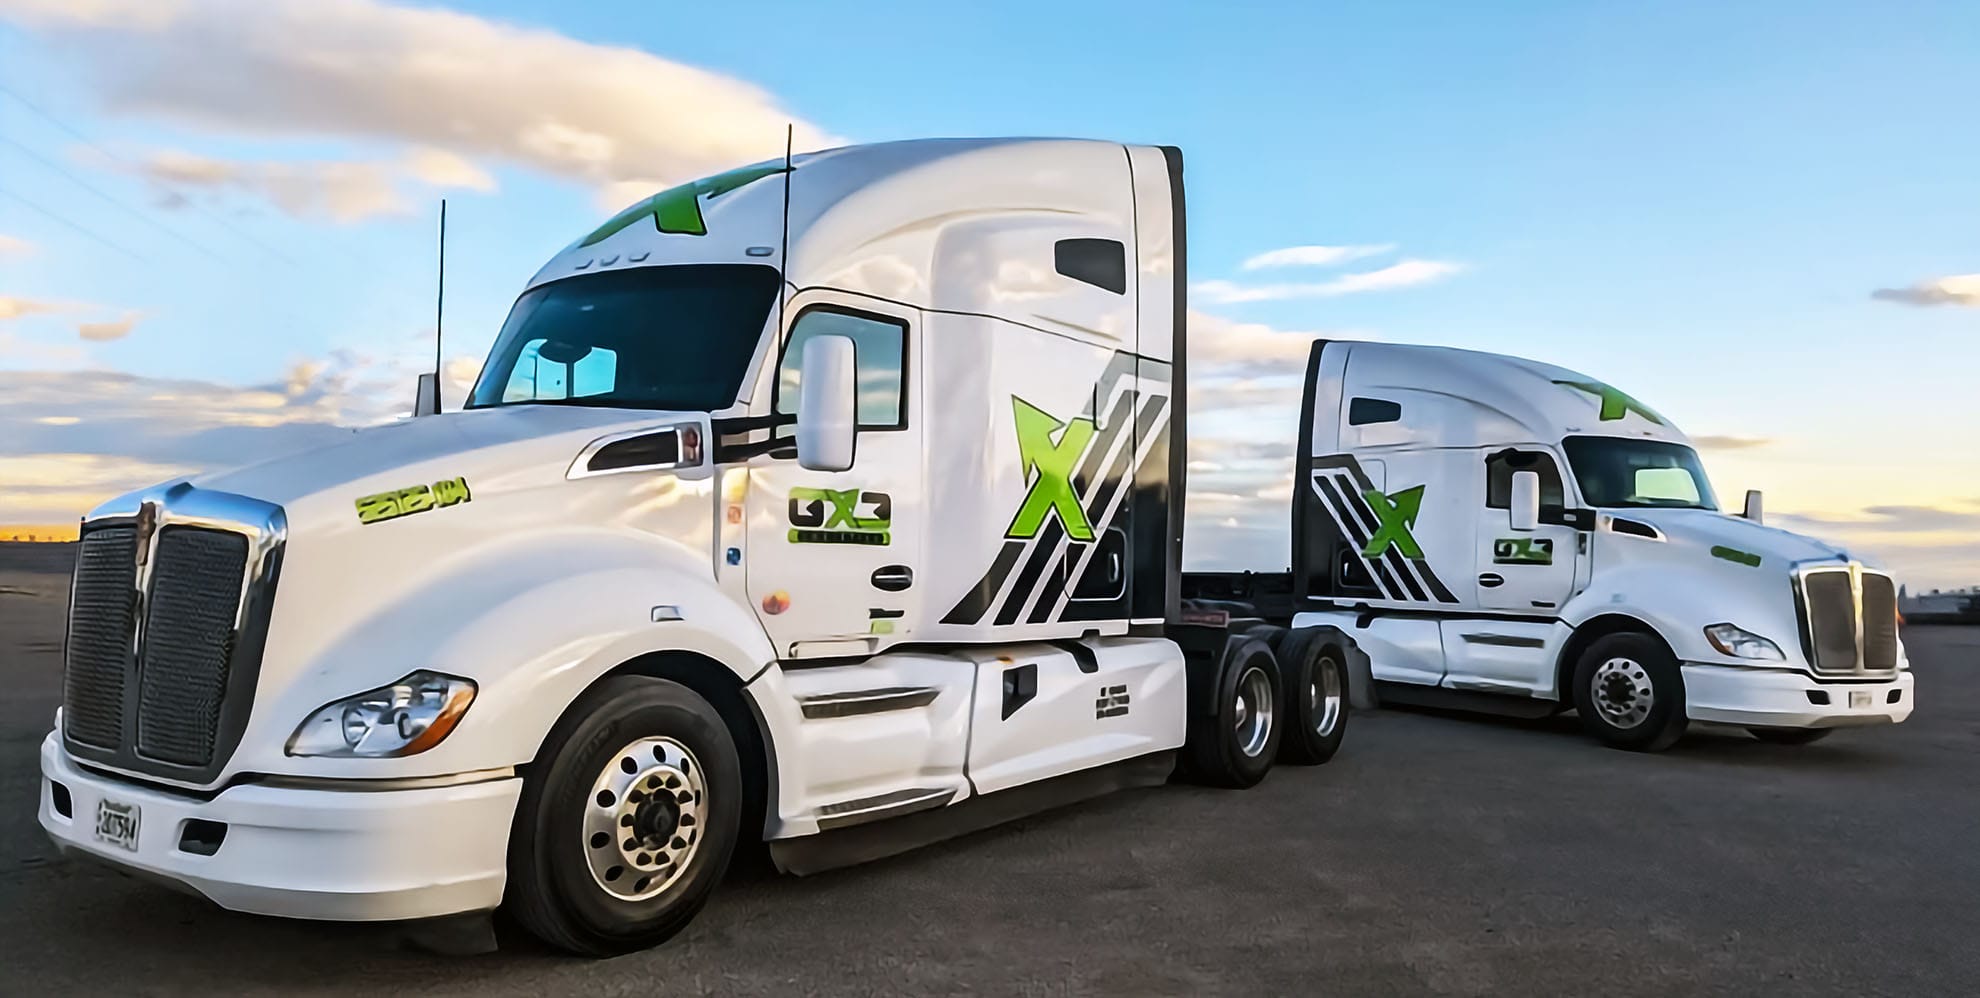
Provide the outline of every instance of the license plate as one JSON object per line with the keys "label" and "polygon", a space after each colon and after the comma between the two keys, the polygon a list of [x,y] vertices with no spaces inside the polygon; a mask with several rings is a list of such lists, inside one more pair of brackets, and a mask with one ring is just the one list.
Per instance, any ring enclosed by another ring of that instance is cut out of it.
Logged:
{"label": "license plate", "polygon": [[101,799],[98,804],[95,833],[97,839],[133,852],[137,851],[140,822],[140,808],[136,805]]}
{"label": "license plate", "polygon": [[1849,691],[1849,708],[1867,708],[1873,706],[1873,691]]}

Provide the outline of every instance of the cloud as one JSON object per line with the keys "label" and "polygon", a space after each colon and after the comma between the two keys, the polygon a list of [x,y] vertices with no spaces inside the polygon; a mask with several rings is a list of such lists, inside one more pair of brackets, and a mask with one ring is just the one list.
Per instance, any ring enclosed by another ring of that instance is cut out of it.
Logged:
{"label": "cloud", "polygon": [[292,218],[350,223],[410,213],[414,206],[403,190],[405,181],[414,180],[435,188],[458,187],[492,191],[495,180],[469,162],[444,151],[427,149],[413,152],[403,161],[247,161],[218,159],[175,150],[155,152],[136,163],[135,170],[168,198],[190,188],[217,194],[224,192],[244,193],[265,199]]}
{"label": "cloud", "polygon": [[130,333],[141,316],[136,312],[128,312],[118,319],[114,320],[78,323],[77,334],[84,340],[92,342],[107,342],[122,339]]}
{"label": "cloud", "polygon": [[1295,246],[1272,250],[1249,257],[1241,265],[1241,269],[1247,271],[1269,268],[1295,266],[1326,267],[1357,259],[1392,252],[1395,248],[1394,244],[1333,246],[1317,245]]}
{"label": "cloud", "polygon": [[1444,261],[1409,259],[1376,270],[1350,274],[1322,282],[1248,285],[1222,280],[1203,281],[1192,286],[1192,291],[1213,303],[1224,304],[1305,298],[1331,297],[1364,292],[1395,289],[1438,281],[1464,269],[1461,264]]}
{"label": "cloud", "polygon": [[1770,446],[1773,442],[1770,438],[1745,437],[1730,435],[1693,435],[1690,440],[1700,450],[1742,450]]}
{"label": "cloud", "polygon": [[[515,164],[595,187],[636,180],[649,189],[782,153],[787,122],[800,149],[831,144],[825,132],[782,108],[769,94],[746,82],[627,47],[584,42],[549,31],[452,11],[364,0],[0,0],[0,15],[69,44],[64,54],[84,68],[108,108],[221,133],[261,138],[334,136],[445,151],[460,159],[443,167],[429,154],[419,175],[465,181],[472,158]],[[692,40],[692,18],[683,21],[682,45]],[[380,204],[375,186],[366,204]]]}
{"label": "cloud", "polygon": [[1980,307],[1980,273],[1942,277],[1925,281],[1903,288],[1885,288],[1874,290],[1870,296],[1874,299],[1916,306],[1929,306],[1944,305]]}
{"label": "cloud", "polygon": [[31,315],[64,311],[74,307],[67,303],[32,299],[16,296],[0,295],[0,320],[16,319]]}
{"label": "cloud", "polygon": [[1816,512],[1783,514],[1780,519],[1818,530],[1888,534],[1923,533],[1939,533],[1949,531],[1970,531],[1980,534],[1980,509],[1959,509],[1933,505],[1901,504],[1867,506],[1853,513],[1832,513]]}
{"label": "cloud", "polygon": [[0,233],[0,256],[24,256],[32,254],[36,249],[36,245],[27,240]]}

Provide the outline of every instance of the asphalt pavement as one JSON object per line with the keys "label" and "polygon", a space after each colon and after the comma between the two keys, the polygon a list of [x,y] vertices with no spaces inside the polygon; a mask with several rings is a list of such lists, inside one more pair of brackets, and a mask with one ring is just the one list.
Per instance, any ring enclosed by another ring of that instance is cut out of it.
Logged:
{"label": "asphalt pavement", "polygon": [[1525,994],[1681,995],[1722,993],[1950,995],[1980,992],[1980,627],[1907,629],[1922,707],[1899,727],[1846,731],[1806,748],[1765,745],[1734,729],[1699,729],[1659,756],[1606,750],[1580,735],[1571,716],[1536,723],[1394,710],[1354,714],[1342,754],[1327,767],[1278,770],[1248,793],[1174,786],[1115,795],[866,866],[808,878],[737,874],[693,925],[665,947],[605,962],[576,961],[518,942],[495,954],[459,959],[409,950],[391,927],[298,923],[244,916],[98,868],[59,861],[36,824],[37,748],[58,702],[65,577],[59,556],[3,550],[0,554],[0,994],[374,994],[498,995],[798,994]]}

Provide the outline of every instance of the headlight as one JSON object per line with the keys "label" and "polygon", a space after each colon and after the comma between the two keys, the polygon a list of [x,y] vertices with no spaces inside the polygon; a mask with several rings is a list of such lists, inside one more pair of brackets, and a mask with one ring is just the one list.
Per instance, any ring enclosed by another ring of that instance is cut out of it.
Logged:
{"label": "headlight", "polygon": [[1781,650],[1773,641],[1729,623],[1720,623],[1705,627],[1704,633],[1709,643],[1721,653],[1735,658],[1775,661],[1783,661],[1785,657]]}
{"label": "headlight", "polygon": [[420,753],[438,744],[454,729],[472,701],[477,687],[469,680],[419,670],[392,684],[331,703],[313,712],[292,735],[286,747],[287,755],[322,757],[401,757]]}

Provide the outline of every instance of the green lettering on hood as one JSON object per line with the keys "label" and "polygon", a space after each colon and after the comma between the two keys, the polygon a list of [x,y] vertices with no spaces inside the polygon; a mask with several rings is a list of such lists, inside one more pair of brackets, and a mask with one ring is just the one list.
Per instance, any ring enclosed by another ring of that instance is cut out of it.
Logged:
{"label": "green lettering on hood", "polygon": [[1742,551],[1727,546],[1714,546],[1710,552],[1714,557],[1755,568],[1761,567],[1763,559],[1760,555]]}

